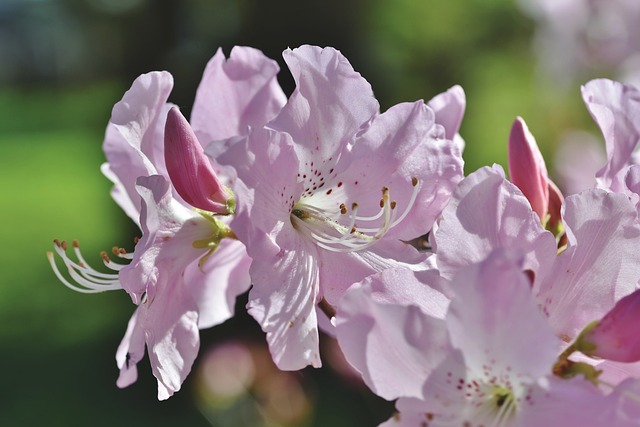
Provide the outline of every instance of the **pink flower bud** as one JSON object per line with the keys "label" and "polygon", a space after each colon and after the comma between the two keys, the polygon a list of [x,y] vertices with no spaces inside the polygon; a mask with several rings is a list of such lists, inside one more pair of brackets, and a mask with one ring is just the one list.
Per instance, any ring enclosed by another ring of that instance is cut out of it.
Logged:
{"label": "pink flower bud", "polygon": [[541,220],[544,220],[548,211],[549,199],[549,191],[547,171],[545,163],[534,138],[523,119],[519,117],[515,120],[510,133],[508,148],[508,168],[511,181],[521,190],[530,203],[534,212],[536,212]]}
{"label": "pink flower bud", "polygon": [[215,213],[227,214],[233,212],[234,201],[232,193],[221,183],[213,169],[210,161],[205,154],[194,132],[186,119],[177,108],[173,106],[168,113],[165,127],[164,148],[165,160],[169,176],[178,193],[186,202],[194,207]]}
{"label": "pink flower bud", "polygon": [[635,362],[640,360],[640,289],[618,301],[614,307],[599,321],[595,321],[585,328],[576,341],[576,348],[585,354],[619,362]]}

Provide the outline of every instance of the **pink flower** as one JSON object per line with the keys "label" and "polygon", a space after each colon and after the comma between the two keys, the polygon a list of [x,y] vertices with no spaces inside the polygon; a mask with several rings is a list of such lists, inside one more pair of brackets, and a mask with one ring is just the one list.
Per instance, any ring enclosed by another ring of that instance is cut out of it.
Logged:
{"label": "pink flower", "polygon": [[414,302],[399,303],[376,299],[374,295],[388,293],[406,287],[425,295],[433,293],[425,283],[421,288],[411,279],[403,284],[399,275],[381,276],[351,288],[342,300],[337,315],[337,336],[348,360],[360,371],[373,391],[388,399],[399,398],[396,405],[400,413],[382,425],[387,426],[443,426],[447,425],[554,426],[578,425],[582,426],[633,425],[630,420],[638,415],[640,406],[630,391],[639,387],[637,382],[623,384],[608,396],[583,377],[566,380],[550,375],[561,344],[539,309],[530,291],[529,278],[524,274],[522,261],[498,250],[481,263],[462,269],[452,285],[456,293],[443,320],[420,297]]}
{"label": "pink flower", "polygon": [[380,115],[370,86],[337,50],[304,46],[283,54],[298,86],[278,116],[263,129],[254,129],[245,141],[235,144],[218,159],[221,163],[235,166],[240,181],[235,188],[238,206],[236,234],[246,245],[253,260],[251,271],[253,286],[250,294],[249,311],[265,330],[275,362],[282,369],[299,369],[307,365],[319,366],[316,306],[322,301],[335,304],[350,285],[377,271],[402,264],[418,269],[425,257],[403,242],[427,233],[448,199],[451,190],[463,173],[459,147],[444,138],[445,129],[434,122],[434,112],[422,102],[399,104]]}
{"label": "pink flower", "polygon": [[498,248],[520,254],[524,257],[523,268],[530,273],[532,290],[557,335],[570,342],[590,321],[600,318],[613,307],[616,301],[633,291],[640,278],[640,267],[637,262],[637,248],[640,243],[640,228],[635,207],[625,195],[610,193],[597,189],[589,190],[566,198],[562,208],[562,226],[568,243],[559,252],[553,235],[543,229],[538,218],[519,189],[505,179],[500,169],[494,167],[481,169],[471,174],[460,183],[447,207],[443,211],[443,218],[433,236],[436,263],[442,276],[449,279],[454,277],[460,269],[483,260]]}
{"label": "pink flower", "polygon": [[[204,157],[198,142],[188,123],[167,101],[173,82],[171,75],[163,71],[141,75],[114,108],[103,146],[108,160],[102,170],[114,183],[113,198],[141,228],[144,233],[132,255],[119,250],[119,256],[131,260],[130,264],[117,264],[105,257],[105,264],[116,272],[108,276],[91,269],[74,246],[79,263],[68,258],[61,243],[54,248],[64,261],[75,284],[61,276],[50,254],[53,270],[69,286],[84,293],[124,288],[138,306],[117,353],[118,366],[121,370],[117,385],[125,387],[137,379],[137,365],[148,348],[153,373],[158,379],[158,399],[165,399],[178,390],[191,368],[199,347],[199,329],[218,325],[233,315],[236,296],[248,289],[250,282],[248,273],[249,261],[244,247],[239,241],[227,238],[233,236],[228,224],[211,213],[228,204],[229,196],[219,179],[229,179],[221,174],[221,168]],[[277,65],[252,48],[234,48],[229,60],[219,51],[209,63],[199,90],[193,114],[197,117],[199,138],[227,138],[248,130],[248,126],[260,126],[273,117],[281,105],[283,96],[276,82]],[[180,162],[184,173],[171,173],[178,189],[171,186],[167,169],[174,170]],[[210,181],[196,182],[193,175],[202,175],[204,170]],[[220,98],[225,100],[227,109],[220,108]],[[170,118],[165,130],[165,120],[170,109]],[[172,157],[165,163],[165,150]],[[216,115],[205,122],[208,113]]]}

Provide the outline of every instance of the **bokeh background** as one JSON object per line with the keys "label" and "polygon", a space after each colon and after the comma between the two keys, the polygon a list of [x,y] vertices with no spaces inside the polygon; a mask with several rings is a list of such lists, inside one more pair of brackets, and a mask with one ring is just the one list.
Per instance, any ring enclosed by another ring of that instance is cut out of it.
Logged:
{"label": "bokeh background", "polygon": [[116,388],[115,352],[134,308],[124,291],[89,296],[75,293],[58,283],[45,258],[54,238],[80,240],[85,258],[99,265],[99,252],[116,245],[131,248],[138,232],[109,197],[110,184],[100,173],[102,137],[111,109],[138,74],[153,70],[169,70],[176,79],[171,101],[181,106],[187,118],[204,65],[220,46],[228,54],[233,45],[255,46],[281,63],[280,83],[288,94],[293,83],[281,59],[281,50],[306,43],[339,48],[374,88],[383,110],[398,102],[428,99],[458,83],[467,93],[467,110],[461,132],[466,141],[466,173],[497,162],[506,166],[506,148],[510,126],[517,115],[526,119],[553,171],[553,156],[566,130],[583,129],[598,134],[581,101],[579,85],[596,76],[615,77],[618,64],[605,62],[558,69],[541,42],[546,22],[541,12],[511,0],[350,0],[237,0],[0,0],[0,243],[0,370],[0,426],[9,426],[259,426],[372,426],[392,415],[393,405],[373,396],[344,370],[327,339],[324,368],[280,375],[269,366],[260,329],[242,312],[247,296],[238,300],[238,317],[214,329],[202,331],[201,355],[181,391],[164,403],[156,401],[156,385],[146,360],[139,365],[140,379],[125,391]]}

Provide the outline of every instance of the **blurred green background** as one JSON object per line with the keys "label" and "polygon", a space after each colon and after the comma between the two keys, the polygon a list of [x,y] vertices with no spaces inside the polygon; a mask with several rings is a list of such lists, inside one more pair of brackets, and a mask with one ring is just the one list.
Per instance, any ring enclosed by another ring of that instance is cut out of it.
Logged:
{"label": "blurred green background", "polygon": [[[137,230],[109,198],[110,183],[99,173],[103,132],[113,106],[138,74],[163,68],[174,74],[176,86],[171,98],[188,114],[204,65],[220,45],[228,55],[233,44],[255,46],[282,64],[281,84],[289,93],[293,83],[281,60],[281,50],[305,43],[337,47],[372,85],[384,110],[396,102],[428,99],[458,83],[467,93],[467,111],[461,132],[466,141],[466,173],[495,162],[505,165],[508,132],[516,115],[524,116],[547,159],[551,159],[561,132],[572,127],[594,129],[582,104],[578,86],[562,92],[538,73],[531,47],[534,24],[509,0],[392,1],[374,0],[337,1],[185,0],[0,0],[0,187],[2,196],[0,254],[0,362],[3,372],[0,390],[0,426],[6,426],[233,425],[211,416],[201,388],[202,357],[179,393],[164,403],[156,401],[156,386],[146,360],[139,365],[140,379],[125,391],[116,389],[115,352],[134,307],[123,291],[91,296],[74,293],[57,282],[45,258],[54,238],[80,240],[86,259],[99,265],[99,252],[115,245],[130,247]],[[297,425],[322,426],[372,426],[389,417],[393,407],[328,368],[294,373],[314,405]],[[202,334],[201,355],[217,343],[236,337],[255,344],[263,341],[262,334],[246,314]],[[246,298],[238,304],[240,314]]]}

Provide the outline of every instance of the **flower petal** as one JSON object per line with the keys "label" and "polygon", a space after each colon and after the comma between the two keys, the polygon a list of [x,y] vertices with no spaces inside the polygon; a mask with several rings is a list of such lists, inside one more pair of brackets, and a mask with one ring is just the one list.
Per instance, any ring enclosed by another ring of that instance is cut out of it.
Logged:
{"label": "flower petal", "polygon": [[539,310],[532,294],[529,280],[523,272],[523,259],[514,256],[512,251],[496,250],[483,262],[467,268],[457,275],[452,284],[457,297],[452,300],[446,320],[453,346],[462,350],[467,368],[479,372],[493,370],[494,376],[507,375],[509,371],[519,372],[531,378],[535,378],[547,375],[557,356],[559,342],[543,315]]}
{"label": "flower petal", "polygon": [[189,289],[193,298],[197,302],[199,312],[198,325],[200,329],[208,328],[222,323],[233,316],[237,297],[248,290],[251,284],[249,273],[249,267],[252,260],[247,256],[245,247],[241,242],[228,239],[223,239],[217,249],[210,255],[201,267],[197,259],[186,268],[184,275],[184,282]]}
{"label": "flower petal", "polygon": [[224,54],[220,48],[207,65],[197,91],[191,117],[191,124],[199,140],[205,148],[212,142],[247,134],[249,127],[261,127],[277,115],[287,100],[278,83],[277,76],[279,68],[276,62],[266,57],[258,49],[236,46],[232,49],[229,59],[225,60]]}
{"label": "flower petal", "polygon": [[618,192],[622,191],[624,176],[632,155],[640,139],[640,91],[632,86],[605,79],[598,79],[588,82],[582,89],[582,94],[584,101],[592,116],[600,128],[605,139],[608,160],[604,167],[598,171],[597,176],[600,187]]}
{"label": "flower petal", "polygon": [[494,249],[501,248],[526,255],[523,268],[537,272],[541,267],[552,263],[555,258],[556,250],[555,240],[552,234],[544,230],[537,215],[533,213],[528,202],[519,189],[505,179],[501,169],[484,167],[466,177],[459,185],[442,215],[443,219],[434,235],[438,267],[445,278],[451,278],[460,268],[485,259]]}
{"label": "flower petal", "polygon": [[338,51],[332,48],[321,48],[305,45],[293,50],[286,50],[283,55],[296,83],[296,88],[279,115],[269,126],[277,130],[288,132],[297,144],[296,148],[304,161],[315,158],[323,160],[333,157],[334,159],[353,138],[361,127],[369,121],[378,111],[379,105],[374,96],[370,85],[359,73],[355,72],[346,58]]}
{"label": "flower petal", "polygon": [[[138,176],[148,176],[154,174],[165,174],[163,147],[164,120],[169,107],[166,102],[173,86],[173,77],[168,72],[153,72],[139,76],[120,101],[113,107],[111,119],[107,127],[103,148],[108,161],[111,174],[106,174],[116,185],[117,195],[113,197],[123,208],[128,215],[138,222],[138,216],[130,210],[132,204],[139,213],[140,201],[134,185]],[[122,188],[126,191],[131,202],[126,204],[122,202]],[[117,180],[122,184],[119,188]]]}
{"label": "flower petal", "polygon": [[391,269],[372,276],[348,291],[341,301],[336,319],[336,331],[340,346],[348,361],[361,373],[366,384],[377,394],[389,400],[402,396],[421,397],[423,384],[432,370],[440,363],[449,350],[449,338],[442,318],[448,304],[448,299],[428,285],[418,282],[412,272],[404,269]]}
{"label": "flower petal", "polygon": [[640,278],[640,266],[637,261],[637,249],[640,244],[640,225],[637,221],[637,211],[625,195],[606,192],[598,189],[593,189],[568,197],[565,201],[563,215],[568,243],[567,249],[559,255],[549,272],[542,278],[538,298],[542,305],[543,311],[549,315],[549,320],[558,334],[562,336],[575,337],[580,330],[593,320],[602,318],[613,306],[616,301],[634,290]]}
{"label": "flower petal", "polygon": [[137,244],[132,262],[120,271],[119,277],[123,287],[131,296],[135,303],[139,303],[145,291],[151,299],[160,275],[169,273],[161,271],[160,260],[170,260],[171,263],[163,266],[170,269],[172,275],[175,271],[182,272],[193,261],[206,253],[207,249],[194,247],[193,243],[212,234],[212,224],[207,219],[191,211],[173,199],[169,182],[162,176],[139,177],[137,188],[142,201],[141,220],[143,235]]}
{"label": "flower petal", "polygon": [[[434,125],[434,113],[420,101],[413,103],[398,104],[374,119],[369,127],[354,143],[352,151],[343,155],[338,179],[344,184],[346,196],[349,200],[358,201],[360,211],[364,215],[370,215],[379,210],[378,202],[382,187],[390,188],[390,197],[396,202],[397,218],[408,208],[407,216],[389,231],[388,235],[403,240],[411,240],[428,232],[448,201],[456,185],[463,177],[463,163],[460,151],[451,141],[435,139],[431,136]],[[415,189],[412,180],[417,178],[418,191],[413,204],[409,209]],[[368,205],[363,202],[367,200],[372,201]]]}
{"label": "flower petal", "polygon": [[458,134],[466,107],[466,99],[464,91],[459,85],[455,85],[446,91],[437,95],[430,100],[427,104],[435,113],[435,122],[442,125],[445,131],[445,139],[456,142],[461,152],[464,148],[464,139]]}
{"label": "flower petal", "polygon": [[316,298],[318,291],[318,274],[315,247],[302,244],[296,248],[281,252],[271,259],[254,259],[251,268],[251,276],[254,285],[249,294],[248,312],[255,318],[267,335],[267,339],[274,362],[281,370],[297,370],[309,365],[321,367],[319,351],[318,331],[316,315]]}

